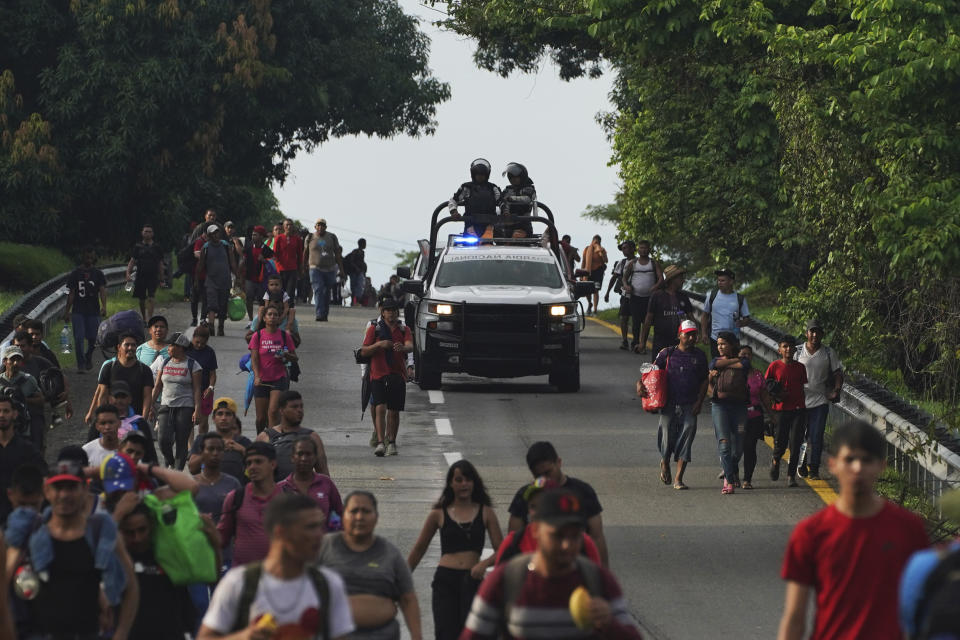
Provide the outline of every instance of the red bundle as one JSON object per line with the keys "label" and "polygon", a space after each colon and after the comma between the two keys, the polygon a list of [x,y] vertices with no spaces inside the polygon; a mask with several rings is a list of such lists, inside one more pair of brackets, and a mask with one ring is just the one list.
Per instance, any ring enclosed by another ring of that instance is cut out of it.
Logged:
{"label": "red bundle", "polygon": [[667,400],[667,371],[656,367],[642,373],[641,380],[647,394],[642,399],[642,407],[645,411],[652,412],[657,412],[661,410],[666,406]]}

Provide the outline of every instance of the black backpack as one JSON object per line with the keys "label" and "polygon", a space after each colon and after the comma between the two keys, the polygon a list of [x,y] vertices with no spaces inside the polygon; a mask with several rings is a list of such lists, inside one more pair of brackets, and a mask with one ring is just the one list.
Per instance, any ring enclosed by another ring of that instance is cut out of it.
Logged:
{"label": "black backpack", "polygon": [[50,367],[39,374],[38,382],[41,392],[46,400],[51,404],[55,404],[60,396],[66,391],[65,381],[61,369],[54,367]]}
{"label": "black backpack", "polygon": [[938,638],[960,637],[960,582],[960,549],[948,548],[939,552],[940,560],[924,582],[922,594],[919,600],[915,614],[916,639],[921,640],[931,640]]}
{"label": "black backpack", "polygon": [[[255,598],[259,582],[263,572],[262,562],[248,564],[243,567],[243,582],[232,632],[240,631],[249,627],[249,612]],[[316,591],[319,602],[318,621],[319,638],[330,639],[329,608],[330,602],[329,585],[325,577],[319,568],[313,565],[307,565],[305,569],[308,576]]]}

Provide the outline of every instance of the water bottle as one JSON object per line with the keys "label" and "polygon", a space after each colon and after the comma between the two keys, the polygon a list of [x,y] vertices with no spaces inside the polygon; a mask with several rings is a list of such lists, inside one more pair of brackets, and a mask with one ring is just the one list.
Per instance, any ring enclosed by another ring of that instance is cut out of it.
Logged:
{"label": "water bottle", "polygon": [[70,327],[69,323],[65,323],[60,333],[60,352],[65,355],[71,354],[70,333]]}
{"label": "water bottle", "polygon": [[128,293],[132,292],[134,287],[134,282],[136,278],[137,270],[135,266],[131,272],[131,277],[129,281],[127,281],[124,287],[125,291]]}

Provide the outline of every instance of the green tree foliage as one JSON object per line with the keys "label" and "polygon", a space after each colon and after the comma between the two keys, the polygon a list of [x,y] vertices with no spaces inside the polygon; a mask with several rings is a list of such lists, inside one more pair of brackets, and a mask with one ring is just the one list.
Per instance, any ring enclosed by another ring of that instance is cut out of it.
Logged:
{"label": "green tree foliage", "polygon": [[652,237],[665,252],[698,268],[721,262],[734,265],[748,278],[762,273],[782,290],[780,312],[792,323],[817,313],[835,328],[830,338],[862,369],[894,369],[914,388],[956,405],[960,375],[960,268],[960,148],[955,142],[960,124],[960,4],[955,0],[544,0],[459,0],[448,5],[447,27],[478,39],[477,64],[500,73],[536,70],[544,58],[555,61],[563,78],[593,73],[607,64],[616,75],[612,112],[603,115],[624,186],[615,206],[622,235]]}
{"label": "green tree foliage", "polygon": [[292,157],[331,138],[359,134],[382,136],[432,134],[436,105],[450,96],[448,87],[431,76],[427,66],[429,41],[394,0],[135,0],[14,0],[0,4],[0,179],[7,190],[0,202],[0,226],[27,239],[49,242],[69,238],[72,244],[91,241],[125,247],[145,220],[153,221],[168,242],[181,233],[187,221],[211,206],[242,226],[270,211],[262,193],[286,177]]}
{"label": "green tree foliage", "polygon": [[420,254],[420,250],[402,250],[394,253],[394,257],[396,261],[394,268],[401,267],[408,267],[412,269]]}

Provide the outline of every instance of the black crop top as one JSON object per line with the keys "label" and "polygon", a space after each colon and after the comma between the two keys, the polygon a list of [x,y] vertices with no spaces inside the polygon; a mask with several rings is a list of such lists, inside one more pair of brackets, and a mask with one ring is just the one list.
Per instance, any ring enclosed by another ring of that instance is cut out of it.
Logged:
{"label": "black crop top", "polygon": [[476,516],[470,523],[457,523],[444,509],[443,516],[443,524],[440,530],[441,554],[455,553],[465,551],[482,552],[485,540],[485,529],[483,521],[483,508],[481,505]]}

